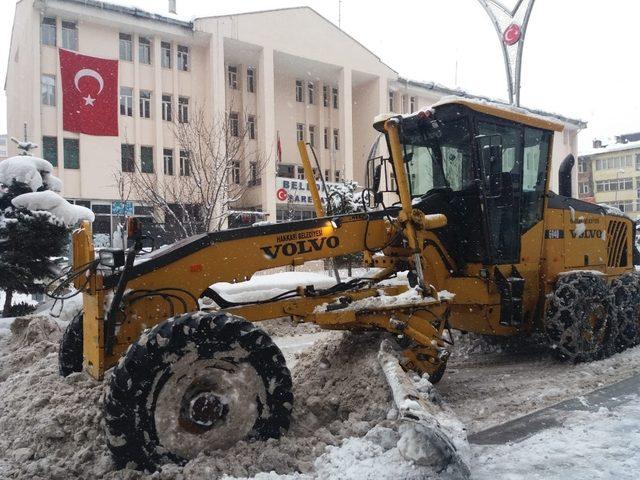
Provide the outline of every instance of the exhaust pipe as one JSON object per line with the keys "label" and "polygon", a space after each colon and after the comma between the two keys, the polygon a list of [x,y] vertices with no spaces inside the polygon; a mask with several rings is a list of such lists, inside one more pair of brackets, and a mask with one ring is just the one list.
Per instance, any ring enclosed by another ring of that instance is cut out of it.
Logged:
{"label": "exhaust pipe", "polygon": [[572,177],[571,173],[575,163],[575,158],[571,153],[564,158],[559,168],[559,177],[558,179],[559,195],[567,197],[572,197]]}

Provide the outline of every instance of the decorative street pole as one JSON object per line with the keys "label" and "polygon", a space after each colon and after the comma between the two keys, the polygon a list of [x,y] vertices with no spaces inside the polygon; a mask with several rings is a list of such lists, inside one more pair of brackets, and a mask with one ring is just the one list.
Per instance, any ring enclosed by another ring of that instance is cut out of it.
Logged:
{"label": "decorative street pole", "polygon": [[490,17],[499,37],[504,58],[508,87],[510,104],[520,105],[520,92],[522,55],[526,29],[535,0],[517,0],[513,9],[506,8],[499,0],[478,0]]}

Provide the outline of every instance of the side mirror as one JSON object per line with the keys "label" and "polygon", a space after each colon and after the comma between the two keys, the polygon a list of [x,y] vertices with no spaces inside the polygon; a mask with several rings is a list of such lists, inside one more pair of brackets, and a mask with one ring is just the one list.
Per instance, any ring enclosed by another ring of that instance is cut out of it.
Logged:
{"label": "side mirror", "polygon": [[502,145],[484,145],[481,150],[482,162],[486,172],[490,175],[495,172],[502,172]]}
{"label": "side mirror", "polygon": [[374,192],[378,192],[380,187],[381,176],[382,164],[380,164],[375,167],[373,175],[373,190]]}
{"label": "side mirror", "polygon": [[488,182],[487,189],[488,194],[487,198],[496,200],[497,206],[505,206],[513,204],[514,195],[513,194],[513,177],[511,172],[500,172],[496,173],[491,173],[487,178]]}

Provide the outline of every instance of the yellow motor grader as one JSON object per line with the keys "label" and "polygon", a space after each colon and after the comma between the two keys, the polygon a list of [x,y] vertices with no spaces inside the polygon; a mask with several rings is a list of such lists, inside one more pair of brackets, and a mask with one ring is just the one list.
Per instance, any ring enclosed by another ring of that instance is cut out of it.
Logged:
{"label": "yellow motor grader", "polygon": [[[136,259],[144,240],[131,221],[129,249],[94,251],[89,223],[73,234],[73,281],[83,295],[83,311],[71,322],[62,340],[59,358],[63,376],[82,369],[98,380],[111,368],[104,404],[107,443],[118,463],[135,462],[139,467],[152,469],[168,461],[183,463],[203,451],[226,447],[241,439],[278,437],[288,428],[293,404],[291,376],[281,352],[256,322],[288,316],[295,322],[312,322],[325,329],[386,331],[399,338],[402,368],[428,374],[432,384],[442,378],[452,345],[449,329],[505,337],[541,333],[556,354],[570,361],[587,361],[600,358],[638,342],[640,283],[635,273],[634,222],[603,207],[571,198],[572,156],[561,162],[559,195],[549,190],[553,137],[563,126],[525,111],[464,99],[448,99],[415,114],[380,118],[373,126],[384,136],[389,158],[371,158],[367,165],[368,183],[362,212],[342,215],[325,214],[305,144],[299,145],[317,214],[315,219],[234,229],[194,236]],[[320,289],[306,284],[267,300],[234,303],[215,290],[216,282],[243,282],[259,271],[361,252],[374,273]]]}

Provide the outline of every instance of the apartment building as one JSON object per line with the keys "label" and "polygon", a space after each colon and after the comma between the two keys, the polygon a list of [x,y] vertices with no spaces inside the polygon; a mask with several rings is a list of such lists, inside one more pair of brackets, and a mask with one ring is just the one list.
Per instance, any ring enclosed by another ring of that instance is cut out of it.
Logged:
{"label": "apartment building", "polygon": [[638,134],[629,134],[615,137],[615,141],[607,145],[599,140],[595,140],[592,149],[581,153],[578,161],[579,177],[579,193],[591,201],[616,207],[634,219],[640,218],[640,139]]}
{"label": "apartment building", "polygon": [[[314,216],[295,143],[302,139],[314,145],[323,177],[330,182],[353,180],[363,183],[367,156],[378,134],[372,128],[372,119],[381,112],[408,113],[436,102],[445,95],[470,95],[438,85],[405,79],[359,42],[308,7],[182,20],[175,17],[93,0],[23,0],[17,1],[6,82],[8,135],[21,137],[26,121],[29,139],[42,144],[42,151],[64,183],[64,196],[93,209],[97,216],[94,231],[111,235],[120,216],[130,214],[151,218],[152,211],[133,197],[124,201],[117,180],[119,172],[136,169],[153,174],[159,183],[169,176],[188,175],[188,152],[181,151],[172,126],[173,122],[187,122],[199,108],[215,119],[228,117],[232,132],[241,126],[247,129],[248,151],[260,152],[262,168],[256,168],[256,159],[248,155],[238,162],[229,181],[247,183],[248,189],[236,207],[243,212],[254,211],[261,213],[229,219],[232,226],[257,220],[278,221],[291,218],[292,204],[296,219]],[[96,136],[64,130],[58,48],[118,61],[118,136]],[[554,157],[558,163],[569,153],[576,153],[577,135],[584,122],[536,111],[565,123],[565,131],[554,138]],[[9,155],[16,154],[15,146],[9,144]]]}

